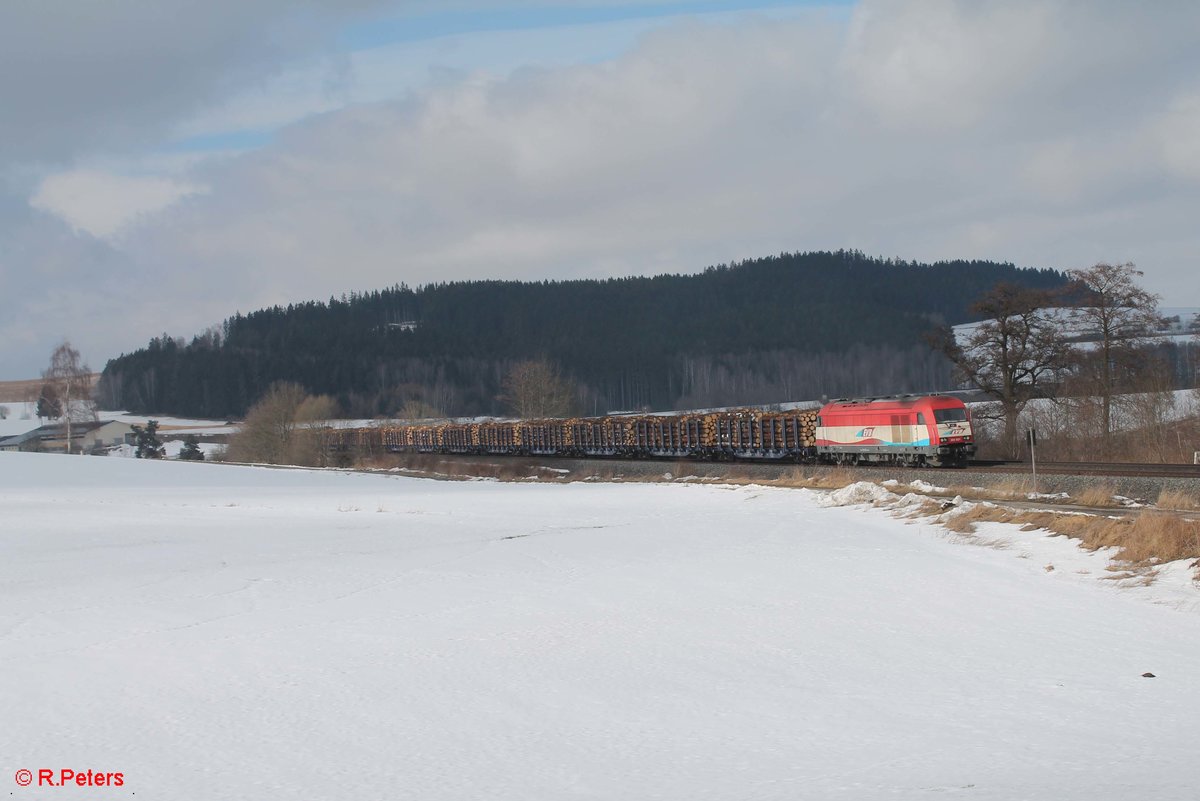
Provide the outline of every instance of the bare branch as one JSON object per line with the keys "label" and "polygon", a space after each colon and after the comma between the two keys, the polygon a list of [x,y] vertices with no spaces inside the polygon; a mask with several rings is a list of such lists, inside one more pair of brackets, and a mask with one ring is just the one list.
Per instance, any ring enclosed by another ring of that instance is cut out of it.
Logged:
{"label": "bare branch", "polygon": [[1005,424],[1004,448],[1008,458],[1015,458],[1019,452],[1018,417],[1031,399],[1048,395],[1067,363],[1068,350],[1064,338],[1046,310],[1054,300],[1049,293],[1009,284],[999,284],[983,296],[972,306],[972,310],[986,319],[969,330],[963,338],[957,340],[947,328],[930,336],[929,341],[952,361],[961,380],[995,399]]}

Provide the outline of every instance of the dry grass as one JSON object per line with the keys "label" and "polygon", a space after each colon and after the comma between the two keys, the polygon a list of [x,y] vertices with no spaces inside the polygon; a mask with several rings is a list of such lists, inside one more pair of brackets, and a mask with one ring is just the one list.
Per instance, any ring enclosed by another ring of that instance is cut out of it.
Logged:
{"label": "dry grass", "polygon": [[975,524],[983,522],[1013,522],[1018,513],[992,504],[977,504],[964,511],[948,514],[943,520],[943,526],[952,531],[962,534],[973,534],[976,530]]}
{"label": "dry grass", "polygon": [[774,482],[776,486],[796,488],[805,488],[813,486],[813,479],[808,469],[798,466],[789,471],[787,474],[782,475]]}
{"label": "dry grass", "polygon": [[1155,505],[1160,509],[1190,511],[1200,509],[1200,494],[1165,489],[1160,492]]}
{"label": "dry grass", "polygon": [[1115,548],[1114,560],[1127,568],[1144,569],[1154,565],[1183,559],[1200,560],[1200,522],[1188,520],[1178,515],[1149,510],[1121,517],[1113,517],[1040,511],[1020,511],[987,504],[979,504],[963,512],[945,516],[943,526],[956,533],[971,534],[975,532],[975,524],[982,522],[1001,522],[1019,524],[1024,531],[1042,529],[1078,540],[1083,547],[1092,550]]}
{"label": "dry grass", "polygon": [[1030,479],[1022,477],[1023,478],[1008,478],[995,484],[990,490],[999,498],[1008,499],[1013,499],[1024,498],[1032,491],[1031,486]]}
{"label": "dry grass", "polygon": [[862,476],[847,468],[838,467],[831,470],[824,471],[812,477],[810,486],[828,489],[839,489],[863,480]]}
{"label": "dry grass", "polygon": [[1072,498],[1080,505],[1095,508],[1114,507],[1121,505],[1113,498],[1116,494],[1116,488],[1109,484],[1095,484],[1088,487]]}
{"label": "dry grass", "polygon": [[991,492],[988,488],[964,485],[951,485],[940,491],[931,493],[933,495],[952,498],[958,496],[965,498],[980,498],[990,496]]}
{"label": "dry grass", "polygon": [[1031,531],[1039,529],[1054,531],[1052,526],[1056,519],[1066,516],[1052,512],[1042,511],[1027,511],[1021,513],[1020,522],[1022,526],[1021,531]]}
{"label": "dry grass", "polygon": [[1135,565],[1175,561],[1181,559],[1200,559],[1200,524],[1186,520],[1176,515],[1147,510],[1129,518],[1121,519],[1096,529],[1089,538],[1084,540],[1084,545],[1089,548],[1108,547],[1120,548],[1115,557],[1120,561]]}
{"label": "dry grass", "polygon": [[1028,493],[1026,489],[1026,480],[1009,478],[987,487],[963,485],[953,485],[927,493],[934,496],[952,498],[958,496],[972,500],[979,500],[998,501],[1024,499]]}
{"label": "dry grass", "polygon": [[994,486],[986,487],[962,485],[953,485],[928,494],[937,496],[953,498],[959,496],[967,499],[997,501],[1024,499],[1028,493],[1023,489],[1023,483],[1012,479],[1007,479]]}
{"label": "dry grass", "polygon": [[[1111,578],[1147,583],[1152,582],[1158,565],[1179,560],[1194,560],[1194,568],[1200,573],[1200,521],[1192,520],[1185,515],[1149,509],[1118,516],[1109,516],[1063,511],[1024,510],[991,503],[977,503],[962,509],[946,509],[944,503],[932,497],[918,504],[897,509],[896,515],[906,519],[936,518],[947,530],[965,537],[967,542],[1002,548],[1003,542],[982,540],[974,536],[980,523],[996,522],[1020,525],[1023,531],[1043,530],[1078,540],[1081,546],[1089,550],[1114,549]],[[1194,495],[1177,492],[1165,492],[1160,496],[1159,507],[1189,511],[1200,507]],[[1076,500],[1091,505],[1114,505],[1112,487],[1098,485]],[[953,487],[935,495],[981,495],[980,488]],[[996,494],[1012,492],[1011,486],[995,490]]]}
{"label": "dry grass", "polygon": [[917,504],[908,505],[902,508],[895,510],[894,514],[899,517],[910,520],[917,520],[929,517],[935,517],[939,515],[944,511],[942,502],[930,498],[926,498]]}

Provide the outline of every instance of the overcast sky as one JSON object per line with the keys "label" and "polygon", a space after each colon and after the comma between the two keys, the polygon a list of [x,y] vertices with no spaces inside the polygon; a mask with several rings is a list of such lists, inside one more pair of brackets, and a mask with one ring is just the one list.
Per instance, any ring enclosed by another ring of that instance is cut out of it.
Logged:
{"label": "overcast sky", "polygon": [[502,3],[477,0],[6,0],[0,13],[0,379],[37,376],[57,341],[70,338],[95,368],[161,333],[189,337],[239,311],[387,286],[473,278],[566,278],[699,270],[711,264],[787,251],[846,248],[919,260],[980,258],[1062,269],[1133,260],[1169,306],[1200,305],[1200,3],[1024,0],[866,0],[831,4],[758,0],[532,0]]}

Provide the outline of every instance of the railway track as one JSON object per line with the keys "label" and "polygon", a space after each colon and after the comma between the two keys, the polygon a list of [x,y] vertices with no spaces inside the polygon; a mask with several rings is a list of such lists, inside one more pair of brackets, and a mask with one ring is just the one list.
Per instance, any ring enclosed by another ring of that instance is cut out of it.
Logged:
{"label": "railway track", "polygon": [[[1200,478],[1200,465],[1173,464],[1079,462],[1039,462],[1037,464],[1037,474],[1054,475],[1105,476],[1118,477],[1147,477]],[[1030,462],[1000,461],[973,461],[968,468],[986,472],[1008,473],[1031,473]]]}
{"label": "railway track", "polygon": [[[633,459],[617,457],[470,455],[434,454],[411,454],[410,458],[459,462],[463,464],[484,463],[497,469],[509,466],[527,469],[542,468],[567,472],[584,471],[602,466],[631,475],[661,473],[672,465],[687,466],[688,472],[712,476],[734,471],[762,478],[776,478],[801,467],[820,470],[843,469],[862,472],[869,481],[883,472],[896,477],[917,477],[936,482],[954,482],[956,476],[967,474],[1008,474],[1028,476],[1031,472],[1030,462],[976,460],[961,468],[914,467],[894,465],[864,465],[840,468],[830,465],[797,465],[794,461],[755,460],[721,461],[675,457],[654,457]],[[1200,482],[1200,465],[1084,462],[1039,462],[1037,466],[1038,477],[1065,476],[1143,479],[1194,479]]]}

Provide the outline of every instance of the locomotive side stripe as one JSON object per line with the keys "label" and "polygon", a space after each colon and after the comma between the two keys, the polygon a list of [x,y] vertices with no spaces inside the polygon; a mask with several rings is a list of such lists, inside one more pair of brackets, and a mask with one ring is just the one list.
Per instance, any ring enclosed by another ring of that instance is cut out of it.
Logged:
{"label": "locomotive side stripe", "polygon": [[918,425],[896,426],[889,425],[859,426],[826,426],[818,427],[816,433],[816,445],[821,446],[862,446],[869,445],[895,447],[929,447],[931,443],[927,427]]}

